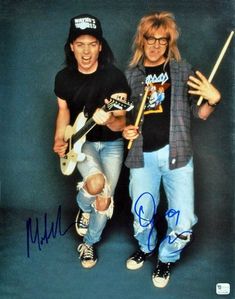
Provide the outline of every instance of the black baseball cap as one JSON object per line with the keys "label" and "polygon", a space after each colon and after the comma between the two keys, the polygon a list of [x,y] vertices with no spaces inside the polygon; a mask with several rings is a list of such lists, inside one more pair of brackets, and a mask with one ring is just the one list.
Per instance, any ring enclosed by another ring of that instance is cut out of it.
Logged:
{"label": "black baseball cap", "polygon": [[69,41],[71,42],[81,35],[91,35],[95,37],[100,41],[103,41],[103,34],[101,24],[99,20],[95,17],[91,15],[87,14],[82,14],[72,18],[70,22]]}

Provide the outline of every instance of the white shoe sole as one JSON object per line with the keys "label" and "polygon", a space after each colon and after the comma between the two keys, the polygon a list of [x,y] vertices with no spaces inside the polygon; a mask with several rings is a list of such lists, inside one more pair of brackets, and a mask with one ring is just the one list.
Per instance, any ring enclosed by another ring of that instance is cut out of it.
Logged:
{"label": "white shoe sole", "polygon": [[81,263],[82,267],[87,269],[91,268],[95,266],[97,262],[97,260],[93,261],[84,261],[82,262],[81,260]]}
{"label": "white shoe sole", "polygon": [[166,279],[162,277],[152,277],[152,279],[154,286],[158,288],[162,288],[166,287],[169,281],[170,277],[168,276]]}
{"label": "white shoe sole", "polygon": [[143,267],[144,263],[144,261],[140,262],[142,263],[137,263],[132,260],[128,260],[126,263],[126,268],[130,270],[137,270]]}

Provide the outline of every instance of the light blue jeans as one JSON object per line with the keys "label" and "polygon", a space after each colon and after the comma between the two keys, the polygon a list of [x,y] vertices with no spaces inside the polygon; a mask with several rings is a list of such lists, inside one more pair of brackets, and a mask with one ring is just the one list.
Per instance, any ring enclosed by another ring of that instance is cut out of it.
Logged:
{"label": "light blue jeans", "polygon": [[[174,262],[180,258],[180,253],[189,241],[192,233],[192,226],[196,224],[197,218],[194,213],[194,191],[193,162],[192,157],[187,166],[172,170],[169,169],[169,144],[163,148],[157,151],[151,152],[144,152],[144,168],[130,169],[130,182],[129,189],[132,200],[132,212],[134,216],[134,235],[137,240],[142,251],[146,252],[150,252],[155,249],[157,242],[157,232],[154,223],[155,216],[159,202],[159,192],[161,180],[165,191],[168,203],[168,209],[165,215],[168,226],[166,238],[160,242],[158,258],[163,262]],[[187,240],[181,239],[183,235]]]}
{"label": "light blue jeans", "polygon": [[[79,183],[78,186],[79,191],[77,195],[77,202],[81,210],[84,212],[90,213],[90,217],[88,230],[83,240],[86,244],[91,245],[99,241],[108,219],[111,218],[113,206],[113,197],[120,173],[123,160],[123,139],[117,139],[119,140],[104,142],[90,142],[86,141],[81,150],[86,154],[86,158],[84,161],[77,164],[78,170],[83,178],[83,182]],[[87,177],[101,172],[104,176],[106,181],[103,193],[106,197],[111,197],[112,201],[108,212],[100,212],[95,209],[94,204],[96,197],[89,194],[83,189],[83,185]]]}

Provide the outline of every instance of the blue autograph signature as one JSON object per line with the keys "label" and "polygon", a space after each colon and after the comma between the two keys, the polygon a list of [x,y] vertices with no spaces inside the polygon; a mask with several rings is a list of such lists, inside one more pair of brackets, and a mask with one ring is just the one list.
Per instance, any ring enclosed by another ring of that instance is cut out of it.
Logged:
{"label": "blue autograph signature", "polygon": [[62,231],[61,224],[61,206],[59,206],[58,209],[55,223],[53,220],[49,225],[48,221],[48,217],[46,212],[44,215],[44,228],[42,234],[39,227],[39,221],[37,217],[35,221],[35,227],[33,231],[32,226],[32,218],[28,218],[26,222],[27,242],[27,256],[29,259],[30,255],[30,245],[32,244],[36,244],[38,248],[39,251],[41,251],[43,245],[48,244],[48,243],[51,238],[55,239],[58,236],[64,236],[67,232],[74,224],[75,223],[70,224],[67,229],[63,230]]}
{"label": "blue autograph signature", "polygon": [[[138,217],[139,222],[140,226],[145,228],[149,226],[150,229],[148,237],[148,247],[149,251],[152,251],[154,247],[155,249],[156,244],[151,244],[151,239],[153,232],[155,223],[154,216],[155,216],[157,207],[156,206],[155,200],[152,194],[148,192],[145,192],[140,195],[135,203],[134,207],[134,211]],[[175,225],[177,226],[180,216],[180,210],[170,209],[166,211],[165,216],[169,218],[171,218],[175,221]],[[191,230],[187,230],[182,232],[176,236],[166,235],[164,239],[160,242],[167,240],[168,244],[172,244],[176,242],[179,238],[185,234],[192,233],[192,231]],[[147,204],[149,209],[150,209],[152,217],[150,217],[146,218],[144,205],[145,205]],[[182,248],[171,252],[171,254],[182,251],[184,249]]]}

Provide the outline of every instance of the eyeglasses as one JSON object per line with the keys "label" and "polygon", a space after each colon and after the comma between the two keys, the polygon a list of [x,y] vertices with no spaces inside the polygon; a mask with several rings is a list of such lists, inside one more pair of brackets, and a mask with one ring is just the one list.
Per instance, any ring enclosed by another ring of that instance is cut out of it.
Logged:
{"label": "eyeglasses", "polygon": [[156,40],[159,44],[160,45],[164,46],[168,44],[169,38],[164,37],[158,38],[153,37],[155,36],[144,36],[144,37],[146,40],[148,45],[154,45],[156,42]]}

